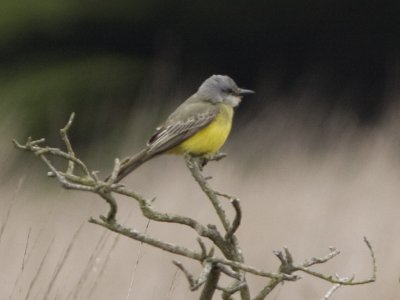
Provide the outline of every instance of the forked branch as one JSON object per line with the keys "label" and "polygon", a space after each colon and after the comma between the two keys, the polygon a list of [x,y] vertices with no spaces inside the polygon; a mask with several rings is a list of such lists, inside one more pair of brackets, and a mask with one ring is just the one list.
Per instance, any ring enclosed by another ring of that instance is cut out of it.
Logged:
{"label": "forked branch", "polygon": [[[127,188],[123,184],[115,183],[121,164],[119,159],[115,159],[112,173],[108,181],[101,180],[98,176],[98,172],[90,170],[82,160],[78,158],[68,136],[68,132],[72,126],[75,114],[72,114],[64,128],[60,129],[60,136],[65,145],[66,150],[44,146],[45,139],[32,140],[30,136],[24,144],[13,141],[16,147],[22,150],[28,151],[39,157],[49,169],[48,176],[57,179],[63,188],[95,193],[109,205],[107,215],[89,219],[90,222],[135,240],[171,253],[197,261],[201,264],[202,270],[196,279],[180,262],[174,261],[175,265],[185,274],[191,290],[201,289],[200,300],[211,300],[216,291],[222,291],[222,299],[231,299],[233,294],[239,293],[242,300],[251,300],[250,291],[245,274],[266,278],[267,283],[264,287],[253,299],[258,300],[265,299],[276,286],[285,281],[295,281],[300,279],[298,273],[302,272],[322,280],[332,283],[333,287],[327,292],[324,299],[328,299],[336,289],[343,285],[357,285],[375,282],[377,266],[373,249],[369,241],[364,239],[370,253],[372,263],[372,274],[368,279],[357,281],[352,277],[342,277],[323,274],[310,269],[313,265],[326,263],[341,253],[334,248],[330,248],[330,252],[324,257],[313,257],[300,264],[296,264],[290,251],[286,248],[282,251],[274,251],[281,263],[279,269],[275,272],[269,272],[246,264],[236,233],[242,221],[242,210],[238,199],[229,195],[215,191],[208,182],[210,178],[203,175],[202,169],[206,161],[204,158],[196,158],[189,155],[185,156],[186,163],[193,177],[212,205],[222,225],[223,232],[220,232],[214,224],[203,224],[192,218],[171,213],[160,212],[155,209],[152,202],[138,193]],[[172,223],[182,225],[191,229],[196,233],[198,244],[195,250],[165,241],[134,229],[128,228],[118,223],[117,219],[118,207],[115,195],[125,196],[135,200],[144,216],[154,222]],[[224,207],[225,205],[221,198],[228,199],[233,211],[232,222]],[[60,159],[66,162],[66,167],[64,171],[56,168],[51,159]],[[220,285],[222,275],[228,277],[232,282],[227,286]],[[209,160],[218,160],[226,156],[220,153]],[[206,244],[200,237],[210,242],[212,246],[207,249]]]}

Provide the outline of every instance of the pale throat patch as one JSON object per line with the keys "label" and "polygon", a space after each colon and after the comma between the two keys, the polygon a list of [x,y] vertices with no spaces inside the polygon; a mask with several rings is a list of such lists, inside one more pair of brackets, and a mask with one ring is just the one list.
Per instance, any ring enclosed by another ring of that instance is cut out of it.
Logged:
{"label": "pale throat patch", "polygon": [[239,105],[242,99],[240,96],[231,95],[227,95],[229,96],[225,97],[223,102],[233,107],[235,107]]}

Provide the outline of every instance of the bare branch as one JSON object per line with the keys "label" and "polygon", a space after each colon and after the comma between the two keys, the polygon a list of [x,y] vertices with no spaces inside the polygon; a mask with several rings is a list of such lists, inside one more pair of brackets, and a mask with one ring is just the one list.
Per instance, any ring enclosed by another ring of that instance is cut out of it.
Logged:
{"label": "bare branch", "polygon": [[[235,234],[241,224],[242,212],[239,200],[226,194],[218,192],[212,189],[208,182],[210,178],[202,175],[202,167],[210,160],[219,160],[227,155],[219,154],[209,159],[195,158],[185,154],[185,161],[193,177],[212,204],[224,229],[225,234],[221,234],[214,224],[203,225],[197,220],[184,216],[156,211],[153,207],[153,201],[148,200],[139,194],[126,188],[123,184],[114,183],[121,166],[120,159],[115,159],[113,171],[108,181],[100,180],[96,171],[89,171],[85,163],[76,156],[68,136],[68,131],[72,125],[74,118],[73,112],[65,126],[59,131],[68,152],[42,145],[45,139],[32,140],[30,136],[24,145],[13,140],[16,147],[23,150],[32,152],[42,160],[49,170],[48,175],[57,179],[65,189],[71,189],[95,193],[108,203],[109,207],[107,217],[102,216],[98,219],[91,218],[89,222],[99,225],[119,234],[171,253],[195,260],[202,264],[202,270],[197,280],[180,262],[173,262],[185,275],[192,291],[204,287],[200,295],[200,300],[210,300],[217,289],[222,291],[223,300],[232,299],[232,295],[239,291],[242,300],[250,300],[250,292],[245,275],[247,274],[268,278],[268,282],[253,300],[263,300],[280,283],[287,281],[295,281],[301,278],[295,272],[302,272],[334,284],[330,290],[325,294],[324,300],[329,299],[334,292],[342,285],[357,285],[375,282],[377,269],[374,251],[369,241],[363,238],[369,250],[372,262],[372,274],[368,280],[356,281],[352,278],[326,275],[309,269],[314,265],[326,263],[341,253],[335,247],[329,247],[330,252],[322,257],[313,257],[299,265],[295,263],[292,255],[286,246],[282,251],[273,251],[281,263],[277,272],[268,272],[245,264],[243,255],[237,238]],[[197,240],[201,250],[197,251],[160,240],[149,235],[120,225],[116,219],[118,208],[114,193],[131,198],[136,200],[143,215],[149,220],[160,222],[180,224],[192,228],[199,236]],[[228,218],[219,197],[229,198],[235,213],[232,223]],[[58,170],[51,161],[50,157],[59,158],[66,161],[68,165],[65,172]],[[230,286],[222,287],[218,285],[222,274],[234,279]],[[206,245],[200,237],[205,237],[213,243],[208,251]],[[223,257],[214,254],[217,247],[222,253]],[[75,174],[77,167],[83,175]]]}
{"label": "bare branch", "polygon": [[221,269],[214,264],[210,262],[206,262],[200,275],[198,279],[194,279],[194,277],[183,265],[183,264],[177,261],[172,261],[184,274],[188,281],[190,288],[192,291],[196,290],[204,284],[204,287],[202,291],[199,300],[211,300],[216,289],[217,289],[217,285],[221,274]]}
{"label": "bare branch", "polygon": [[68,180],[66,174],[64,174],[58,171],[47,158],[45,155],[40,155],[41,160],[46,164],[53,174],[54,174],[65,189],[70,189],[86,191],[93,192],[94,188],[90,186],[84,184],[74,183]]}
{"label": "bare branch", "polygon": [[93,218],[89,218],[89,222],[95,224],[102,226],[112,231],[123,235],[133,239],[166,251],[172,253],[190,258],[199,261],[202,259],[201,253],[198,253],[185,247],[180,246],[165,242],[134,230],[124,227],[118,223],[109,221],[106,217],[100,216],[101,221]]}
{"label": "bare branch", "polygon": [[[350,286],[366,284],[376,281],[376,273],[377,271],[375,255],[372,247],[370,243],[366,237],[364,237],[364,241],[366,244],[369,250],[371,258],[372,269],[372,273],[369,279],[364,280],[354,281],[354,278],[351,278],[351,280],[344,280],[338,279],[331,275],[325,275],[321,273],[308,269],[306,265],[296,266],[292,267],[297,271],[301,271],[310,275],[316,277],[334,284],[337,284]],[[324,258],[318,259],[314,259],[314,261],[320,261],[325,262],[336,256],[337,249],[331,248],[331,253]]]}
{"label": "bare branch", "polygon": [[219,200],[216,193],[212,189],[209,185],[204,176],[202,175],[198,160],[189,155],[185,155],[185,158],[187,166],[191,172],[193,177],[210,200],[215,209],[222,224],[225,230],[225,231],[229,231],[230,226],[229,221],[224,210],[223,209]]}
{"label": "bare branch", "polygon": [[[339,284],[334,284],[326,293],[322,299],[323,300],[329,300],[329,299],[333,294],[338,289],[343,285],[338,283]],[[347,277],[341,277],[337,274],[335,275],[337,279],[343,282],[349,282],[354,279],[353,278]]]}
{"label": "bare branch", "polygon": [[210,264],[209,266],[210,270],[207,276],[205,283],[205,285],[201,293],[199,300],[212,300],[214,294],[217,288],[218,282],[220,278],[221,272],[221,271],[216,265]]}
{"label": "bare branch", "polygon": [[111,183],[115,183],[117,177],[120,170],[120,165],[121,167],[120,161],[117,157],[114,162],[114,167],[111,175],[109,179],[110,184]]}
{"label": "bare branch", "polygon": [[190,288],[191,292],[196,290],[204,284],[207,280],[212,268],[212,264],[211,263],[207,263],[205,264],[201,273],[198,279],[194,279],[194,276],[185,268],[181,262],[174,260],[173,259],[173,264],[175,265],[183,272],[189,283]]}
{"label": "bare branch", "polygon": [[232,198],[230,201],[235,210],[236,214],[231,226],[230,227],[230,228],[226,234],[225,237],[226,240],[230,240],[231,239],[233,235],[239,227],[241,222],[242,214],[239,199],[235,198]]}
{"label": "bare branch", "polygon": [[212,262],[214,263],[218,263],[232,267],[246,272],[251,274],[274,279],[278,279],[282,278],[286,280],[293,281],[298,279],[298,275],[290,275],[282,273],[275,273],[267,272],[239,262],[229,260],[221,258],[212,257],[207,259],[207,260]]}
{"label": "bare branch", "polygon": [[[195,180],[199,185],[202,190],[207,196],[212,204],[224,228],[226,233],[232,231],[228,235],[225,243],[218,246],[221,250],[226,258],[236,261],[243,262],[244,260],[240,246],[238,241],[234,233],[239,225],[241,218],[241,212],[239,206],[239,213],[236,214],[236,222],[234,226],[231,226],[230,223],[218,197],[218,193],[211,188],[207,181],[208,178],[204,177],[201,172],[203,164],[200,158],[196,158],[191,156],[187,154],[185,157],[186,164]],[[241,295],[242,299],[246,300],[250,299],[250,293],[247,284],[241,291]],[[221,154],[221,158],[226,155]],[[220,159],[217,155],[215,159]]]}
{"label": "bare branch", "polygon": [[364,236],[364,241],[366,244],[369,250],[372,261],[372,273],[371,280],[372,282],[376,281],[377,267],[375,254],[373,249],[372,246],[367,238],[367,237]]}
{"label": "bare branch", "polygon": [[336,284],[332,286],[327,292],[322,299],[323,300],[327,300],[332,296],[334,292],[342,286],[341,284]]}
{"label": "bare branch", "polygon": [[53,156],[62,158],[68,161],[71,161],[79,165],[85,175],[86,176],[91,179],[91,175],[88,169],[84,163],[79,159],[72,155],[68,153],[64,152],[57,148],[45,147],[41,147],[37,145],[44,142],[44,139],[33,140],[29,137],[25,145],[19,144],[14,138],[13,142],[16,147],[22,150],[31,151],[36,155],[41,156],[49,154],[53,155]]}
{"label": "bare branch", "polygon": [[107,215],[107,221],[111,222],[115,221],[118,208],[117,203],[115,199],[110,192],[106,190],[101,190],[103,191],[99,191],[99,195],[108,203],[110,207],[109,211]]}
{"label": "bare branch", "polygon": [[226,274],[226,275],[235,279],[241,281],[244,279],[244,275],[234,271],[230,268],[222,264],[217,264],[217,265],[220,269],[222,273]]}
{"label": "bare branch", "polygon": [[328,253],[325,257],[319,258],[314,257],[310,259],[305,261],[302,266],[305,267],[309,267],[316,264],[321,264],[326,262],[330,260],[341,253],[341,252],[334,247],[329,247],[330,253]]}
{"label": "bare branch", "polygon": [[[67,135],[69,129],[72,125],[75,115],[74,111],[70,116],[70,117],[67,123],[64,128],[60,129],[60,132],[61,138],[65,144],[67,149],[67,152],[73,157],[75,157],[75,154],[68,137],[68,133]],[[67,174],[73,174],[74,168],[74,162],[73,160],[69,160],[68,163]]]}
{"label": "bare branch", "polygon": [[138,201],[142,212],[145,217],[158,222],[164,222],[180,224],[187,226],[193,229],[201,236],[206,237],[210,240],[223,251],[226,246],[223,238],[215,227],[207,227],[201,224],[197,221],[191,218],[184,216],[174,214],[164,213],[158,212],[154,210],[152,204],[142,196],[138,194],[123,187],[115,187],[112,183],[111,190],[116,193],[127,196],[134,199]]}
{"label": "bare branch", "polygon": [[272,291],[277,285],[284,281],[281,279],[275,278],[277,279],[271,279],[268,283],[256,296],[253,300],[262,300],[266,298]]}
{"label": "bare branch", "polygon": [[203,259],[206,259],[204,258],[208,257],[206,246],[202,240],[200,239],[202,238],[197,238],[197,240],[200,246]]}
{"label": "bare branch", "polygon": [[241,290],[247,286],[247,283],[244,281],[235,281],[230,287],[226,287],[226,288],[217,286],[217,289],[222,291],[222,299],[225,300],[229,300],[233,299],[231,296]]}
{"label": "bare branch", "polygon": [[295,270],[294,266],[293,265],[293,258],[287,247],[284,247],[284,251],[274,251],[274,253],[280,261],[281,262],[281,266],[279,268],[279,272],[285,274],[292,274]]}

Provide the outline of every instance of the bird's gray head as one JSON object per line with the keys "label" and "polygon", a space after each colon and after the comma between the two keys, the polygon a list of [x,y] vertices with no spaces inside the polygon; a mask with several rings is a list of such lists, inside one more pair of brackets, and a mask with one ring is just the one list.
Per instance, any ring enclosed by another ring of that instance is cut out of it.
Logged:
{"label": "bird's gray head", "polygon": [[239,88],[233,80],[229,76],[223,75],[213,75],[204,81],[198,90],[197,94],[203,98],[214,103],[224,103],[233,107],[237,106],[241,101],[242,97],[247,94],[253,94],[255,91]]}

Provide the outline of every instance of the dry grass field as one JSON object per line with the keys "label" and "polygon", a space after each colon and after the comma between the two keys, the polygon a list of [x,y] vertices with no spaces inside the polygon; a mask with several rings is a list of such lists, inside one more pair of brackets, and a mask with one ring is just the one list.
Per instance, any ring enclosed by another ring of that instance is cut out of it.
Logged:
{"label": "dry grass field", "polygon": [[[386,120],[374,128],[359,128],[342,114],[325,119],[308,115],[305,110],[292,109],[288,112],[281,108],[271,107],[269,112],[234,130],[230,140],[224,150],[230,154],[226,159],[208,166],[204,172],[213,176],[212,184],[217,190],[240,197],[243,213],[242,225],[237,232],[247,263],[269,271],[276,271],[279,264],[272,251],[287,246],[299,261],[315,256],[322,256],[328,253],[328,246],[334,246],[342,251],[339,257],[315,269],[327,273],[364,279],[371,275],[370,254],[362,239],[367,236],[375,249],[378,271],[376,283],[362,286],[340,288],[331,299],[400,300],[400,138],[396,111],[388,112]],[[107,300],[196,299],[198,294],[189,291],[186,280],[170,261],[176,257],[120,236],[87,222],[89,217],[105,213],[107,208],[102,200],[91,194],[62,190],[55,180],[44,177],[47,171],[31,154],[17,152],[11,145],[11,138],[18,135],[11,123],[3,121],[0,160],[3,167],[0,208],[0,299],[94,299]],[[205,223],[217,223],[214,211],[193,180],[180,157],[163,156],[149,162],[127,178],[126,184],[149,198],[157,197],[155,204],[158,210],[189,215]],[[321,299],[331,285],[305,275],[300,281],[287,283],[277,288],[269,299]],[[148,227],[149,233],[168,241],[196,248],[194,232],[173,225],[157,224],[151,222]],[[119,198],[120,206],[118,217],[121,222],[133,228],[144,231],[147,223],[132,200]],[[140,148],[140,144],[127,142],[120,150],[121,156]],[[249,275],[251,290],[258,291],[265,282]],[[16,158],[23,160],[23,166],[10,173]],[[200,272],[199,266],[182,259],[194,273]],[[109,162],[109,169],[100,173],[105,175],[111,167],[113,159],[105,153],[101,159]],[[94,169],[101,161],[86,155]],[[141,129],[137,128],[130,133],[135,136]],[[101,149],[103,145],[93,145],[92,149]]]}

